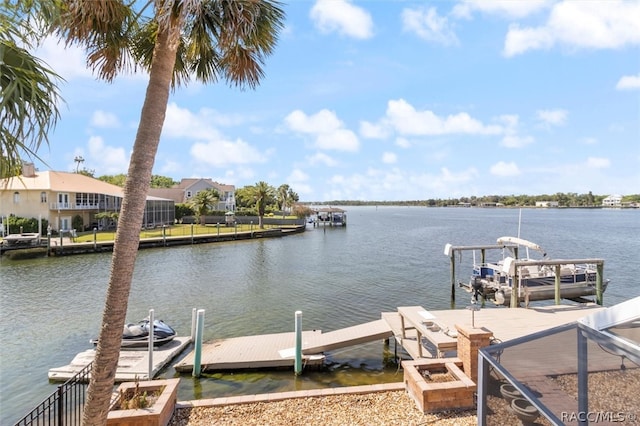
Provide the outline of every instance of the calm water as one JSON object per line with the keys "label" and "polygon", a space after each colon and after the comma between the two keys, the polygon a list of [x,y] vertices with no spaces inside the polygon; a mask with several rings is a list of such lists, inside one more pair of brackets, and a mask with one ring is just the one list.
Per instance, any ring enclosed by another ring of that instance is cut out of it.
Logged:
{"label": "calm water", "polygon": [[[182,335],[189,335],[192,308],[206,309],[205,340],[243,335],[293,331],[295,310],[303,310],[303,328],[328,331],[380,318],[380,313],[404,305],[421,305],[428,309],[450,308],[449,259],[443,254],[444,244],[465,245],[495,242],[497,236],[517,235],[519,210],[397,207],[349,207],[347,229],[309,229],[303,234],[284,238],[146,250],[139,253],[130,301],[128,321],[136,321],[146,316],[150,307]],[[65,365],[79,352],[89,348],[89,339],[95,336],[99,326],[110,265],[109,253],[13,262],[0,257],[0,334],[5,337],[0,348],[0,424],[12,423],[56,388],[46,379],[49,368]],[[527,209],[522,211],[521,237],[538,243],[554,258],[605,258],[605,277],[612,280],[604,298],[607,307],[640,294],[640,210],[541,210]],[[306,372],[296,380],[291,372],[204,375],[199,381],[183,374],[179,400],[401,380],[401,375],[380,342],[328,353],[327,371],[317,373]],[[470,296],[458,291],[459,308],[466,305]],[[463,260],[458,278],[467,280],[467,263]],[[177,373],[169,367],[162,376],[173,377]]]}

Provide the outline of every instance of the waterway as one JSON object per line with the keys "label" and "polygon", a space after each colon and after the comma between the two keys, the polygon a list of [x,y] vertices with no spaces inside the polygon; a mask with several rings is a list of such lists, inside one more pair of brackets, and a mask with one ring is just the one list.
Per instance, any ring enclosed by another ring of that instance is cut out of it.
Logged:
{"label": "waterway", "polygon": [[[349,207],[347,228],[310,228],[304,233],[282,238],[142,250],[138,256],[128,310],[128,321],[134,322],[147,316],[150,308],[183,335],[189,335],[193,308],[206,309],[204,340],[245,335],[294,331],[294,311],[303,311],[303,328],[329,331],[381,318],[382,311],[395,311],[398,306],[421,305],[428,309],[450,309],[449,259],[443,253],[446,242],[456,245],[491,244],[501,235],[520,236],[540,244],[552,258],[605,258],[605,278],[612,280],[603,298],[607,307],[640,294],[640,210],[570,209],[511,209],[382,207]],[[48,369],[67,364],[78,353],[88,348],[99,327],[110,267],[110,253],[16,261],[0,257],[0,347],[0,424],[11,424],[55,390],[55,385],[47,382]],[[182,374],[179,400],[393,381],[402,381],[402,374],[393,360],[393,344],[388,352],[380,341],[329,353],[323,372],[305,372],[296,379],[292,371],[208,374],[199,379]],[[469,303],[469,295],[458,289],[457,308]],[[466,280],[470,271],[458,267],[458,280]],[[170,367],[162,372],[162,377],[174,377],[178,374]],[[462,267],[471,260],[462,258]]]}

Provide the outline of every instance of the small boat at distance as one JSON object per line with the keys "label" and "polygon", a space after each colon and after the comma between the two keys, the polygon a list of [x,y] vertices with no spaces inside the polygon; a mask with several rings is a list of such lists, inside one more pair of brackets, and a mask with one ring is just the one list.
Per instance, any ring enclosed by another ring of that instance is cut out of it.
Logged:
{"label": "small boat at distance", "polygon": [[[562,263],[554,262],[538,244],[520,238],[507,236],[498,238],[495,246],[468,246],[454,247],[449,244],[445,247],[445,253],[450,255],[452,251],[473,250],[472,274],[468,282],[460,282],[459,286],[473,294],[473,301],[477,301],[480,297],[491,299],[498,305],[509,304],[514,286],[514,280],[518,285],[518,298],[526,301],[553,300],[555,296],[556,270],[559,270],[560,294],[563,299],[579,299],[583,297],[597,295],[597,264],[569,261]],[[493,261],[485,261],[484,251],[500,249],[503,257]],[[606,290],[609,280],[602,280],[602,293]],[[482,250],[481,261],[476,260],[476,250]]]}
{"label": "small boat at distance", "polygon": [[[121,348],[125,349],[130,348],[141,348],[148,347],[149,343],[149,338],[150,322],[147,317],[136,324],[132,323],[124,324]],[[173,340],[176,335],[175,330],[161,320],[154,320],[153,327],[153,340],[154,346],[161,346]],[[93,339],[89,341],[96,346],[98,342],[98,339]]]}

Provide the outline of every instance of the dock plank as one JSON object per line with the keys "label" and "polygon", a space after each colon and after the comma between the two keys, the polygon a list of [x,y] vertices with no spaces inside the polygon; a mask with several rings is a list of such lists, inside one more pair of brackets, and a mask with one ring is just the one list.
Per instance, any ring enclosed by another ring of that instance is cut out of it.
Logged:
{"label": "dock plank", "polygon": [[[523,308],[493,307],[475,311],[473,325],[477,328],[484,328],[492,331],[495,338],[503,342],[569,323],[605,308],[593,303],[582,305],[557,305]],[[455,324],[472,327],[472,311],[465,309],[457,309],[453,310],[430,311],[437,319],[443,330],[455,330]]]}
{"label": "dock plank", "polygon": [[321,334],[315,337],[307,344],[303,344],[303,354],[316,354],[355,345],[371,342],[371,341],[382,340],[392,336],[393,332],[390,325],[383,319],[373,321]]}
{"label": "dock plank", "polygon": [[[116,373],[116,382],[132,381],[137,380],[149,380],[149,355],[146,349],[140,350],[121,350]],[[184,350],[191,341],[191,337],[176,337],[170,342],[155,348],[153,352],[153,359],[152,378],[165,366]],[[96,353],[95,349],[89,349],[76,355],[69,365],[59,367],[51,368],[48,373],[49,380],[59,382],[64,382],[74,376],[93,361]]]}
{"label": "dock plank", "polygon": [[[230,370],[248,368],[269,368],[293,366],[295,360],[294,352],[287,349],[295,347],[295,332],[247,336],[216,340],[202,345],[201,364],[203,370]],[[195,353],[192,351],[179,363],[175,367],[177,371],[189,371],[193,369]],[[302,331],[303,346],[322,333],[320,331]],[[307,363],[313,363],[317,357],[306,356]]]}

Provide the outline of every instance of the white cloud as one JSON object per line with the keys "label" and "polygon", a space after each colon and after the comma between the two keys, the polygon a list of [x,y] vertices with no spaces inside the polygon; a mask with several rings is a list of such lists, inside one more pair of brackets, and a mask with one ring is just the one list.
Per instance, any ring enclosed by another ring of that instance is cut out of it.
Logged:
{"label": "white cloud", "polygon": [[616,90],[636,90],[640,89],[640,72],[636,75],[632,75],[626,76],[621,77],[616,86]]}
{"label": "white cloud", "polygon": [[545,49],[551,48],[554,42],[553,36],[548,28],[530,28],[520,29],[519,24],[513,24],[509,26],[509,30],[506,37],[503,54],[508,57],[523,53],[528,50]]}
{"label": "white cloud", "polygon": [[559,126],[565,124],[566,120],[568,114],[566,110],[558,109],[553,110],[540,110],[536,112],[537,119],[541,121],[547,125]]}
{"label": "white cloud", "polygon": [[610,166],[610,160],[606,158],[593,157],[589,157],[586,162],[586,166],[589,168],[594,169],[600,169],[609,168]]}
{"label": "white cloud", "polygon": [[519,116],[514,114],[506,114],[498,117],[497,121],[503,123],[503,131],[504,135],[501,141],[501,145],[508,148],[521,148],[529,144],[534,142],[534,138],[530,136],[523,136],[519,134]]}
{"label": "white cloud", "polygon": [[233,141],[218,139],[207,142],[199,142],[192,145],[190,152],[191,155],[196,162],[207,164],[216,167],[222,167],[234,164],[243,164],[262,163],[267,161],[268,154],[261,153],[256,149],[244,141],[239,139]]}
{"label": "white cloud", "polygon": [[101,110],[96,110],[93,114],[90,121],[90,124],[95,127],[104,128],[116,128],[120,126],[119,120],[115,114],[106,112]]}
{"label": "white cloud", "polygon": [[167,107],[166,116],[163,128],[163,136],[177,138],[189,138],[203,140],[221,139],[222,137],[219,131],[212,126],[208,116],[209,112],[206,110],[202,110],[197,115],[187,109],[178,107],[175,103],[169,103]]}
{"label": "white cloud", "polygon": [[334,112],[324,109],[310,116],[299,110],[294,111],[285,118],[285,124],[293,131],[300,133],[313,135],[315,138],[315,146],[320,149],[326,149],[356,152],[359,148],[359,141],[354,132],[345,128],[343,123],[339,120]]}
{"label": "white cloud", "polygon": [[475,134],[486,135],[499,134],[503,131],[502,127],[494,125],[488,125],[486,126],[466,113],[460,113],[443,117],[438,116],[430,110],[418,111],[403,99],[389,101],[386,113],[386,118],[391,126],[399,133],[405,135],[432,135],[455,134]]}
{"label": "white cloud", "polygon": [[396,137],[395,144],[398,146],[402,148],[410,148],[412,145],[410,141],[405,138],[401,137],[398,137],[397,139]]}
{"label": "white cloud", "polygon": [[365,138],[374,139],[383,139],[389,137],[389,129],[383,125],[379,124],[374,124],[367,121],[360,121],[360,135]]}
{"label": "white cloud", "polygon": [[397,162],[397,156],[395,153],[389,152],[384,152],[382,158],[382,162],[386,164],[393,164]]}
{"label": "white cloud", "polygon": [[505,16],[509,18],[522,18],[537,12],[545,8],[555,0],[529,0],[525,1],[503,0],[463,0],[453,7],[452,15],[461,18],[470,18],[473,11],[479,11],[488,14],[495,14]]}
{"label": "white cloud", "polygon": [[164,162],[164,163],[160,168],[161,173],[164,175],[173,175],[182,171],[182,165],[179,161],[168,160]]}
{"label": "white cloud", "polygon": [[287,182],[300,182],[307,181],[309,178],[308,174],[297,168],[296,167],[290,174],[287,178]]}
{"label": "white cloud", "polygon": [[615,49],[630,45],[640,45],[640,2],[623,0],[569,1],[565,0],[554,5],[546,23],[542,26],[534,28],[520,28],[518,24],[511,25],[507,34],[503,52],[505,56],[510,57],[535,49],[548,49],[558,44],[572,48]]}
{"label": "white cloud", "polygon": [[501,145],[508,148],[521,148],[534,142],[534,138],[530,136],[521,136],[513,134],[506,134],[501,141]]}
{"label": "white cloud", "polygon": [[354,152],[359,150],[359,141],[356,135],[352,131],[345,129],[337,129],[332,132],[324,132],[317,135],[316,143],[316,147],[320,149],[346,151]]}
{"label": "white cloud", "polygon": [[97,136],[89,137],[87,145],[89,158],[86,164],[91,164],[92,166],[87,168],[96,169],[97,175],[125,173],[128,168],[129,163],[129,159],[124,148],[118,147],[113,147],[106,145],[101,137]]}
{"label": "white cloud", "polygon": [[46,63],[50,68],[67,81],[70,81],[77,78],[94,78],[91,71],[87,68],[86,55],[83,50],[78,47],[72,46],[65,48],[65,45],[56,38],[52,37],[47,37],[42,44],[36,51],[36,55]]}
{"label": "white cloud", "polygon": [[322,164],[328,167],[333,167],[337,166],[338,162],[334,159],[326,154],[321,152],[319,152],[307,158],[308,163],[313,166],[318,164]]}
{"label": "white cloud", "polygon": [[447,18],[438,15],[435,7],[427,8],[423,7],[421,8],[411,9],[407,8],[402,11],[403,30],[409,32],[415,33],[419,37],[424,40],[441,44],[446,46],[458,44],[458,40]]}
{"label": "white cloud", "polygon": [[516,176],[521,174],[521,172],[516,164],[513,162],[508,163],[501,161],[498,162],[490,167],[490,172],[492,175],[504,177]]}
{"label": "white cloud", "polygon": [[286,181],[291,186],[292,190],[301,195],[312,194],[313,190],[311,186],[307,183],[310,179],[309,175],[300,169],[296,168],[287,176]]}
{"label": "white cloud", "polygon": [[582,139],[582,142],[587,145],[594,145],[598,143],[598,140],[595,138],[591,137],[587,137]]}
{"label": "white cloud", "polygon": [[416,172],[399,168],[383,169],[377,169],[369,168],[364,172],[347,175],[336,174],[330,177],[323,185],[323,192],[320,199],[325,201],[330,200],[348,199],[361,200],[393,200],[424,199],[434,197],[440,198],[467,195],[469,190],[469,184],[477,180],[479,173],[474,167],[455,172],[444,167],[435,173],[421,172]]}
{"label": "white cloud", "polygon": [[359,39],[366,39],[373,36],[373,22],[369,13],[363,9],[352,4],[347,0],[317,0],[310,12],[310,17],[318,29],[324,33],[338,32],[340,34]]}

